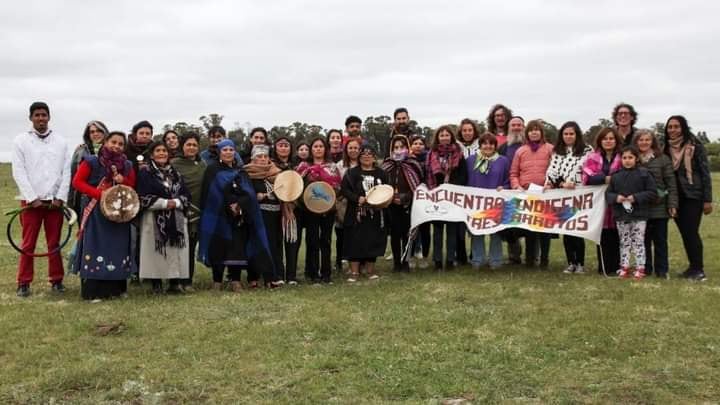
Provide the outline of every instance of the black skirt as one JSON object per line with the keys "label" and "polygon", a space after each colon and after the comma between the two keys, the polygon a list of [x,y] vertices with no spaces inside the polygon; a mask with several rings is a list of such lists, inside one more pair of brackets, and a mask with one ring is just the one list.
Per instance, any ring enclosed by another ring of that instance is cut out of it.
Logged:
{"label": "black skirt", "polygon": [[127,292],[127,280],[108,280],[86,279],[81,279],[81,296],[83,300],[106,299],[119,297]]}

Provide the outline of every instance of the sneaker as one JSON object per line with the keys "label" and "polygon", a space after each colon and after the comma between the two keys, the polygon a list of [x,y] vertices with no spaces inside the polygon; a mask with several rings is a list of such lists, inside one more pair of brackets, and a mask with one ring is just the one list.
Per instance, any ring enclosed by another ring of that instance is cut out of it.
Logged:
{"label": "sneaker", "polygon": [[410,269],[415,269],[417,266],[417,260],[411,257],[411,258],[408,259],[408,264]]}
{"label": "sneaker", "polygon": [[425,258],[423,257],[422,252],[418,252],[416,253],[415,253],[414,257],[419,260],[421,260]]}
{"label": "sneaker", "polygon": [[686,277],[690,280],[693,281],[700,281],[698,282],[706,281],[706,276],[703,270],[697,270],[692,272]]}
{"label": "sneaker", "polygon": [[57,282],[52,284],[51,291],[55,293],[63,293],[67,290],[66,289],[62,282]]}
{"label": "sneaker", "polygon": [[298,284],[299,283],[295,280],[290,280],[286,283],[290,286],[297,286]]}
{"label": "sneaker", "polygon": [[376,274],[372,274],[368,276],[368,280],[377,280],[381,277],[380,276]]}
{"label": "sneaker", "polygon": [[635,272],[633,274],[635,280],[640,280],[644,278],[645,278],[646,275],[643,268],[637,268]]}
{"label": "sneaker", "polygon": [[623,269],[618,270],[618,277],[621,278],[629,278],[631,273],[630,272],[629,268],[625,267],[621,268]]}
{"label": "sneaker", "polygon": [[579,265],[575,265],[575,274],[584,274],[585,272],[584,268],[583,266],[578,264]]}
{"label": "sneaker", "polygon": [[16,293],[17,296],[22,298],[26,298],[30,296],[31,294],[30,288],[28,284],[23,284],[18,286]]}
{"label": "sneaker", "polygon": [[278,286],[282,286],[285,285],[285,281],[283,280],[279,280],[274,283],[278,285]]}
{"label": "sneaker", "polygon": [[564,271],[563,269],[563,273],[568,274],[572,274],[575,272],[575,268],[576,269],[574,264],[569,264],[567,268]]}
{"label": "sneaker", "polygon": [[385,260],[388,261],[393,259],[393,257],[392,253],[390,254],[386,256],[385,255]]}
{"label": "sneaker", "polygon": [[355,275],[352,276],[347,279],[348,284],[349,283],[353,283],[357,282],[357,276]]}
{"label": "sneaker", "polygon": [[429,265],[427,260],[423,258],[421,258],[417,260],[418,262],[418,267],[421,269],[426,269]]}

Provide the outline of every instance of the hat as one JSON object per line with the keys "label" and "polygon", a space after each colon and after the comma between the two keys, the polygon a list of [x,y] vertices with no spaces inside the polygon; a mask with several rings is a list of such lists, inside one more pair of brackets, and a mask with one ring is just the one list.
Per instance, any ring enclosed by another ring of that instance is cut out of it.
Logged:
{"label": "hat", "polygon": [[269,147],[266,145],[261,144],[259,145],[254,145],[251,152],[251,159],[253,159],[258,156],[263,155],[269,155]]}
{"label": "hat", "polygon": [[225,138],[216,144],[218,152],[219,151],[226,147],[231,147],[236,150],[236,146],[235,144],[231,139]]}

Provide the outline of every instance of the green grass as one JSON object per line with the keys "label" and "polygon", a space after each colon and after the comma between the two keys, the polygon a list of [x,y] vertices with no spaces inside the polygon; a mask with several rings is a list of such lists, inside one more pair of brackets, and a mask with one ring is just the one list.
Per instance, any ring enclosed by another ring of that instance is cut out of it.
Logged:
{"label": "green grass", "polygon": [[[92,304],[79,300],[79,281],[73,276],[67,279],[68,292],[62,298],[49,294],[45,260],[38,261],[33,296],[25,301],[14,297],[17,255],[4,242],[0,247],[0,403],[327,403],[437,403],[450,398],[465,398],[473,402],[540,403],[710,403],[720,401],[720,324],[718,271],[719,222],[715,213],[703,220],[708,282],[646,279],[641,282],[601,278],[595,274],[568,276],[560,273],[564,257],[560,241],[553,241],[552,271],[542,272],[520,268],[475,272],[468,268],[441,274],[423,271],[407,275],[388,274],[386,261],[379,266],[384,276],[379,282],[362,282],[356,285],[309,286],[236,294],[207,292],[210,280],[207,269],[198,267],[200,293],[178,297],[153,297],[144,288],[130,287],[130,299]],[[15,206],[12,197],[16,192],[6,164],[0,167],[0,200],[3,211]],[[676,229],[671,225],[671,270],[684,270],[685,259]],[[121,333],[102,337],[95,333],[96,323],[123,322],[126,327]],[[588,243],[588,264],[594,267],[594,251]]]}

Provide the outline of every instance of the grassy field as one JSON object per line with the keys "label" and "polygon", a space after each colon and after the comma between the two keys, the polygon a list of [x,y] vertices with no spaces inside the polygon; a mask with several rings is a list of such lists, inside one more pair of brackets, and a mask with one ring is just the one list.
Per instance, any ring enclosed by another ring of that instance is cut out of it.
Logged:
{"label": "grassy field", "polygon": [[[209,292],[209,271],[198,268],[199,292],[184,296],[154,297],[145,288],[131,287],[129,299],[94,304],[80,301],[78,278],[67,277],[68,292],[62,298],[49,293],[45,260],[39,261],[31,299],[15,298],[16,253],[4,241],[0,246],[0,403],[331,403],[439,403],[453,399],[476,403],[715,403],[720,401],[720,322],[719,221],[715,212],[702,223],[708,281],[696,284],[681,279],[632,281],[602,278],[593,273],[571,276],[560,273],[565,260],[560,241],[553,241],[551,272],[513,268],[475,272],[468,267],[439,275],[428,270],[406,275],[389,274],[387,262],[380,264],[383,277],[377,282],[310,286],[236,294]],[[14,207],[15,188],[8,165],[0,165],[0,205],[3,211]],[[671,227],[671,272],[686,268],[684,254],[674,223]],[[123,323],[119,333],[97,334],[97,324]],[[595,252],[588,244],[588,264],[594,268]]]}

